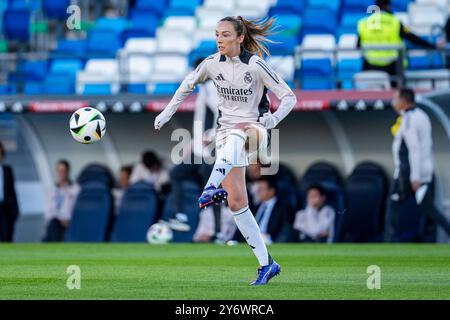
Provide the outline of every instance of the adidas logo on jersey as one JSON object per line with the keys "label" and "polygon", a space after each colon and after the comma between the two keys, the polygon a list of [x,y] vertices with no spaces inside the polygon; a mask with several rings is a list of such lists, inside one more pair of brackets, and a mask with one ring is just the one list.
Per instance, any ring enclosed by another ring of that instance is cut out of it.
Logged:
{"label": "adidas logo on jersey", "polygon": [[223,168],[219,168],[215,170],[223,174],[224,176],[225,174],[225,169]]}
{"label": "adidas logo on jersey", "polygon": [[225,79],[221,73],[219,73],[219,75],[214,79],[220,81],[225,81]]}

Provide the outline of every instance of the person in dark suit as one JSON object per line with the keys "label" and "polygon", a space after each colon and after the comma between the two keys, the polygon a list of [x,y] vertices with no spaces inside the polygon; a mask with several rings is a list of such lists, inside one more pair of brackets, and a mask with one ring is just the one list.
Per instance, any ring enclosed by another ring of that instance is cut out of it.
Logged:
{"label": "person in dark suit", "polygon": [[6,154],[3,144],[0,141],[0,241],[5,242],[13,242],[14,226],[19,214],[18,206],[14,184],[14,177],[12,168],[10,166],[3,164],[3,160]]}
{"label": "person in dark suit", "polygon": [[255,218],[259,226],[265,240],[269,244],[273,242],[277,242],[285,224],[287,223],[288,218],[289,208],[281,201],[277,195],[277,182],[275,176],[261,176],[255,183],[255,196],[259,199],[260,203],[256,210]]}

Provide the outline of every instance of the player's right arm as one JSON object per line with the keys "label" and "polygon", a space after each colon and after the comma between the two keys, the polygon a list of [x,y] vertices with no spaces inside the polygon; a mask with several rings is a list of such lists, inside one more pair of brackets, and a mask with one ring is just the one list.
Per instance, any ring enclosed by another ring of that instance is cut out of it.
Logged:
{"label": "player's right arm", "polygon": [[160,130],[164,124],[168,122],[181,104],[193,91],[196,84],[202,83],[208,79],[208,64],[212,59],[212,57],[207,57],[195,70],[188,74],[179,87],[169,103],[161,113],[156,117],[154,122],[154,126],[156,130]]}

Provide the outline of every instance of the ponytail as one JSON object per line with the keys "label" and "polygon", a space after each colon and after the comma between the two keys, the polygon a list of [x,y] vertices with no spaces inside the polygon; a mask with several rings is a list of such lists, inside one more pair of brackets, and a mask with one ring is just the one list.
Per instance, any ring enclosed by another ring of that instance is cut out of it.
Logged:
{"label": "ponytail", "polygon": [[270,57],[270,53],[265,44],[266,43],[274,43],[267,38],[274,33],[274,25],[277,19],[271,18],[267,18],[259,20],[248,20],[240,16],[235,17],[227,16],[219,21],[227,21],[232,22],[234,26],[238,36],[244,35],[244,39],[242,44],[245,49],[254,54],[256,54],[262,58],[264,57],[264,54]]}

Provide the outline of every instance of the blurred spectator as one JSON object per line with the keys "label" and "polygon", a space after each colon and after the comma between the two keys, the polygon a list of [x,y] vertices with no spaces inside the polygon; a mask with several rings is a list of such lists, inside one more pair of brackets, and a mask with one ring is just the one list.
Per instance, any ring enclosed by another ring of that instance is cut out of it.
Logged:
{"label": "blurred spectator", "polygon": [[164,168],[162,163],[160,159],[155,152],[150,150],[143,152],[141,162],[135,165],[134,166],[129,180],[129,184],[133,184],[139,181],[143,181],[152,184],[157,192],[161,192],[165,186],[169,184],[169,174],[168,170]]}
{"label": "blurred spectator", "polygon": [[12,168],[9,166],[4,164],[3,161],[6,155],[4,147],[0,140],[0,241],[5,242],[12,242],[14,234],[14,226],[19,214],[18,206],[14,184],[15,182]]}
{"label": "blurred spectator", "polygon": [[289,210],[279,199],[277,196],[277,185],[275,176],[261,176],[255,183],[255,195],[260,204],[257,208],[255,218],[260,228],[262,234],[267,244],[278,241],[277,240],[283,227],[287,220],[287,214]]}
{"label": "blurred spectator", "polygon": [[199,223],[193,238],[194,242],[210,242],[215,240],[218,242],[224,243],[232,239],[235,233],[237,228],[231,213],[226,205],[222,204],[222,205],[215,207],[220,210],[220,225],[219,232],[217,232],[216,225],[217,219],[215,215],[214,211],[214,207],[208,207],[200,213],[200,218]]}
{"label": "blurred spectator", "polygon": [[46,235],[44,237],[43,241],[48,242],[52,242],[63,241],[65,232],[69,225],[72,215],[74,205],[77,193],[78,192],[70,180],[70,163],[66,160],[62,159],[57,162],[56,169],[56,185],[54,190],[50,194],[47,200],[46,206],[45,216],[47,223]]}
{"label": "blurred spectator", "polygon": [[445,217],[436,207],[434,203],[434,181],[433,177],[434,171],[434,163],[432,151],[432,129],[431,122],[427,114],[422,109],[415,107],[415,94],[411,89],[403,88],[398,91],[395,96],[392,104],[396,112],[402,116],[402,120],[394,137],[392,147],[395,168],[393,185],[391,187],[388,214],[388,221],[394,229],[400,210],[411,198],[415,198],[418,210],[443,228],[446,233],[450,236],[450,224]]}
{"label": "blurred spectator", "polygon": [[332,242],[334,231],[334,226],[335,212],[333,208],[325,204],[326,202],[326,193],[323,187],[319,185],[312,185],[308,188],[307,197],[307,204],[306,208],[297,212],[293,228],[299,232],[299,240],[303,242]]}
{"label": "blurred spectator", "polygon": [[[412,43],[425,48],[435,49],[436,46],[424,40],[410,31],[407,27],[403,25],[397,17],[391,12],[391,0],[377,0],[376,4],[382,11],[376,12],[369,17],[361,19],[358,23],[358,40],[357,47],[366,48],[378,46],[381,47],[395,46],[404,47],[404,38]],[[397,76],[398,68],[397,64],[399,53],[397,49],[388,50],[367,50],[363,52],[364,59],[363,62],[363,70],[375,70],[384,71],[393,76]],[[406,56],[403,60],[405,67],[407,63]]]}
{"label": "blurred spectator", "polygon": [[120,170],[119,177],[119,188],[114,188],[112,192],[113,192],[115,208],[115,214],[118,214],[121,202],[126,189],[129,185],[129,182],[132,170],[132,166],[128,165],[129,166],[122,166]]}

